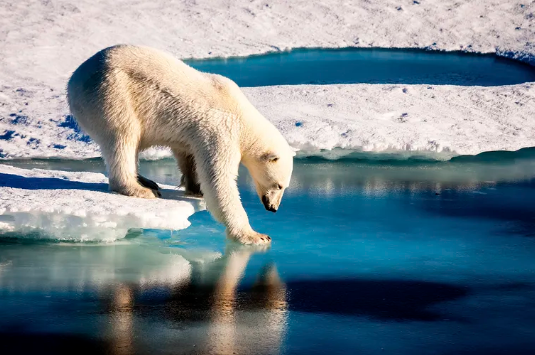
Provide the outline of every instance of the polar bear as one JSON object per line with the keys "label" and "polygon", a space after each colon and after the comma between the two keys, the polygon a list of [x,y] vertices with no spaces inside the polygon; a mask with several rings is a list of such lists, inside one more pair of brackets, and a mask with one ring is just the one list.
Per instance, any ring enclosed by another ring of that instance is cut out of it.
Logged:
{"label": "polar bear", "polygon": [[68,101],[72,113],[81,128],[99,145],[109,173],[110,190],[124,195],[145,198],[156,198],[159,194],[155,183],[137,174],[138,152],[153,146],[168,146],[172,151],[183,175],[182,182],[188,195],[203,195],[208,209],[214,218],[226,226],[227,235],[244,244],[269,244],[271,237],[253,231],[241,202],[236,181],[240,162],[247,168],[255,183],[258,196],[267,210],[275,212],[279,206],[285,189],[289,186],[295,154],[278,130],[256,110],[234,82],[222,76],[200,72],[165,52],[146,47],[118,45],[100,51],[83,63],[72,75],[67,85]]}

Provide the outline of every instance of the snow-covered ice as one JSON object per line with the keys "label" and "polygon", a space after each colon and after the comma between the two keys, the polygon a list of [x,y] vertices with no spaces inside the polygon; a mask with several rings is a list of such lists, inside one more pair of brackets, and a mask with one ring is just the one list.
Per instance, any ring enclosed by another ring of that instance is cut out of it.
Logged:
{"label": "snow-covered ice", "polygon": [[[353,151],[376,152],[401,152],[426,155],[432,158],[447,159],[455,155],[474,154],[495,150],[517,150],[521,148],[535,146],[535,84],[527,84],[497,87],[472,87],[413,85],[309,85],[245,88],[244,92],[258,109],[278,127],[293,147],[300,150],[299,155],[321,155],[333,158]],[[0,132],[0,152],[5,158],[30,157],[56,157],[80,159],[99,156],[98,146],[88,141],[86,136],[75,130],[76,125],[65,109],[56,110],[51,106],[63,106],[64,96],[55,98],[49,97],[42,100],[29,100],[24,113],[19,113],[0,122],[0,128],[4,128],[4,140]],[[156,159],[172,156],[168,150],[152,149],[144,153],[143,158]],[[47,107],[53,113],[45,115],[38,113]],[[343,148],[343,152],[332,152],[333,148]],[[33,120],[25,117],[42,117],[42,120]]]}
{"label": "snow-covered ice", "polygon": [[[472,87],[413,85],[366,85],[289,86],[248,88],[246,92],[253,103],[281,130],[292,146],[299,149],[301,155],[318,155],[335,158],[353,151],[374,152],[402,152],[427,156],[431,158],[446,159],[456,155],[474,155],[484,151],[505,150],[514,150],[535,145],[535,84],[495,87]],[[336,153],[333,148],[343,148]]]}
{"label": "snow-covered ice", "polygon": [[125,237],[129,229],[137,229],[141,228],[177,230],[189,227],[188,217],[203,207],[201,200],[184,198],[182,191],[171,186],[161,185],[163,198],[151,200],[130,197],[109,193],[107,179],[103,174],[95,173],[55,171],[36,169],[28,170],[0,164],[0,232],[20,236],[24,233],[32,237],[41,237],[61,240],[84,241],[112,241]]}
{"label": "snow-covered ice", "polygon": [[[88,142],[88,137],[75,130],[65,102],[65,84],[71,72],[82,62],[98,50],[117,43],[150,45],[170,52],[181,58],[202,58],[222,56],[239,56],[304,47],[391,47],[495,53],[534,64],[535,46],[534,3],[520,1],[480,0],[455,1],[451,0],[408,0],[356,1],[324,0],[320,2],[296,1],[192,1],[181,0],[164,2],[124,1],[53,0],[47,1],[1,2],[0,8],[0,158],[41,157],[84,158],[98,156],[98,147]],[[280,127],[290,142],[304,154],[314,154],[337,147],[361,151],[441,152],[442,159],[457,154],[473,154],[496,149],[515,150],[521,147],[535,146],[535,120],[529,118],[535,111],[532,84],[491,88],[402,85],[372,85],[276,87],[247,89],[246,93],[267,117]],[[169,156],[166,151],[152,149],[144,158],[158,158]]]}
{"label": "snow-covered ice", "polygon": [[9,85],[44,84],[58,89],[62,87],[69,74],[84,60],[98,50],[119,43],[143,44],[167,50],[178,56],[199,58],[223,56],[241,56],[302,47],[343,47],[428,48],[502,54],[533,62],[535,51],[533,16],[535,4],[530,1],[512,0],[426,0],[418,1],[408,0],[354,1],[332,0],[313,1],[301,0],[252,0],[196,0],[147,1],[143,0],[28,0],[24,1],[4,1],[0,3],[0,49],[0,77]]}

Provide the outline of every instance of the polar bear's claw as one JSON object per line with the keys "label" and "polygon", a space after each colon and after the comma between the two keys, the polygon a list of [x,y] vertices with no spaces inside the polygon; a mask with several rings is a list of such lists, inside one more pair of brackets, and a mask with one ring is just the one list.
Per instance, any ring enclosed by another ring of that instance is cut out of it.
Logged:
{"label": "polar bear's claw", "polygon": [[137,177],[138,182],[143,186],[150,189],[154,190],[158,190],[160,189],[158,184],[157,183],[138,174]]}

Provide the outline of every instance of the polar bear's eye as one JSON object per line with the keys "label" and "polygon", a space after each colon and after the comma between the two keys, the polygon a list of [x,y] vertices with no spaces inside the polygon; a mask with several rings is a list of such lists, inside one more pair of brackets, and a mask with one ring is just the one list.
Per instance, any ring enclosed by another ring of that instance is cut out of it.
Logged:
{"label": "polar bear's eye", "polygon": [[283,188],[281,184],[277,184],[277,189],[280,190]]}
{"label": "polar bear's eye", "polygon": [[262,159],[263,161],[272,162],[276,162],[279,158],[279,156],[274,153],[266,153],[262,155]]}

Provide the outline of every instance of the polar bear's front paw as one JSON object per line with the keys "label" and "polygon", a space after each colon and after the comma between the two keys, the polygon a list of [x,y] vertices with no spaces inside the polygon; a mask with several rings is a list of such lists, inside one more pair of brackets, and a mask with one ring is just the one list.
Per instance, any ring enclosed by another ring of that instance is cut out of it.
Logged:
{"label": "polar bear's front paw", "polygon": [[248,233],[234,236],[230,237],[240,243],[248,245],[258,245],[267,244],[271,242],[271,238],[267,235],[259,233],[253,231]]}

